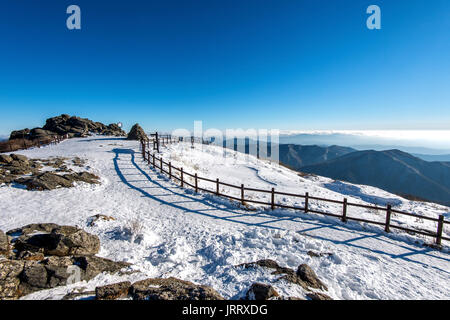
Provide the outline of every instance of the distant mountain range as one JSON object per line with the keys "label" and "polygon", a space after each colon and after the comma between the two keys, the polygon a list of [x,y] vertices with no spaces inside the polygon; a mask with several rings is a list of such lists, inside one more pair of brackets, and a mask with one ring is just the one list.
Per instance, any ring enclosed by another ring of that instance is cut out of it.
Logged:
{"label": "distant mountain range", "polygon": [[[315,174],[352,183],[374,186],[410,199],[430,201],[450,206],[450,162],[440,161],[427,161],[405,152],[396,149],[383,151],[369,150],[358,151],[352,148],[334,145],[329,146],[287,144],[279,144],[279,160],[281,164],[297,171]],[[255,141],[245,140],[245,152],[248,153],[250,143],[254,148]],[[420,155],[432,159],[439,156],[427,155]],[[244,140],[237,140],[236,144],[243,144]],[[230,140],[228,146],[233,148]]]}
{"label": "distant mountain range", "polygon": [[398,150],[392,150],[380,151],[368,150],[348,153],[342,156],[323,162],[301,167],[301,172],[311,173],[353,183],[369,185],[381,188],[390,192],[409,197],[426,200],[450,206],[450,162],[429,162],[402,151]]}

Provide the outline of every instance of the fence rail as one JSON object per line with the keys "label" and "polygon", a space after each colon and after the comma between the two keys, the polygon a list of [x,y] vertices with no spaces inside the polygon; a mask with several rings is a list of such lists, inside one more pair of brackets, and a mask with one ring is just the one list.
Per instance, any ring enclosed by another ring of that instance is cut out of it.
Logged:
{"label": "fence rail", "polygon": [[[389,204],[385,207],[360,204],[349,202],[344,197],[343,201],[312,196],[307,192],[304,194],[298,194],[276,191],[275,188],[268,190],[246,187],[242,184],[236,185],[220,181],[219,178],[215,179],[203,177],[187,172],[182,168],[175,167],[169,162],[164,161],[162,156],[158,158],[155,153],[150,153],[150,139],[146,140],[141,140],[141,149],[143,158],[149,165],[163,173],[168,175],[170,179],[174,179],[180,182],[181,187],[188,186],[194,189],[196,193],[202,191],[237,201],[244,205],[246,203],[252,203],[269,206],[272,211],[276,208],[281,208],[297,210],[338,218],[343,222],[354,221],[376,225],[384,227],[384,232],[390,232],[390,228],[401,230],[409,233],[418,234],[434,238],[437,245],[441,246],[443,240],[450,241],[450,238],[443,236],[444,225],[450,222],[445,220],[443,215],[439,215],[438,219],[417,214],[394,209]],[[391,217],[392,213],[423,219],[437,223],[437,231],[412,229],[396,225],[391,223]],[[376,221],[348,216],[347,213],[349,207],[357,207],[373,210],[386,211],[385,222]],[[334,203],[342,206],[342,211],[339,213],[333,213],[310,209],[309,204],[310,200]],[[275,201],[277,195],[301,198],[305,199],[303,207],[299,207],[280,204]],[[269,194],[271,195],[270,202],[261,201],[245,198],[246,191]],[[221,186],[232,188],[240,190],[240,197],[230,195],[219,191]],[[202,188],[198,186],[198,181],[206,181],[215,184],[215,189]],[[166,139],[166,144],[175,143],[183,140],[169,136]],[[161,136],[156,135],[156,141],[153,149],[159,151],[159,147],[156,147],[158,139],[162,139]],[[194,179],[194,184],[189,183],[185,178],[185,175]],[[175,175],[174,171],[178,172],[179,176]]]}
{"label": "fence rail", "polygon": [[68,134],[64,135],[56,135],[46,139],[32,139],[34,140],[26,139],[19,139],[7,140],[0,143],[0,152],[13,152],[19,150],[25,150],[33,147],[37,147],[39,148],[46,145],[50,145],[57,144],[64,140],[68,139]]}

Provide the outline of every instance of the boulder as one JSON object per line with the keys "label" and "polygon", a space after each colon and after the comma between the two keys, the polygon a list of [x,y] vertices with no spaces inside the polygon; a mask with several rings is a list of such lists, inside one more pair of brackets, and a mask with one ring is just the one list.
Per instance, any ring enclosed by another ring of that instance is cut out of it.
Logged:
{"label": "boulder", "polygon": [[277,291],[270,285],[259,283],[253,283],[247,292],[246,296],[246,300],[267,300],[271,298],[279,297],[279,295]]}
{"label": "boulder", "polygon": [[20,139],[27,139],[30,132],[31,131],[27,128],[25,129],[14,131],[12,131],[10,135],[9,140]]}
{"label": "boulder", "polygon": [[53,137],[57,135],[57,133],[49,130],[47,130],[40,128],[33,128],[30,132],[29,137],[30,135],[30,139],[49,140],[53,138]]}
{"label": "boulder", "polygon": [[169,278],[151,278],[134,283],[130,289],[130,293],[134,300],[225,300],[220,294],[210,287],[201,285],[196,285],[190,282],[171,277]]}
{"label": "boulder", "polygon": [[9,240],[6,234],[1,230],[0,231],[0,255],[5,255],[3,256],[9,255],[10,249]]}
{"label": "boulder", "polygon": [[136,123],[131,129],[127,136],[127,139],[130,140],[136,140],[147,139],[147,136],[145,132],[140,125]]}
{"label": "boulder", "polygon": [[98,220],[107,221],[112,221],[116,220],[115,218],[108,216],[100,214],[96,214],[96,215],[89,217],[88,220],[87,225],[90,226],[94,226]]}
{"label": "boulder", "polygon": [[49,172],[44,172],[37,175],[29,177],[20,178],[15,180],[16,183],[22,184],[26,186],[28,190],[37,190],[41,191],[46,190],[51,190],[55,189],[59,187],[73,187],[73,182],[69,179],[65,178],[64,176]]}
{"label": "boulder", "polygon": [[26,156],[17,154],[10,154],[11,158],[16,161],[21,162],[25,164],[29,164],[29,160]]}
{"label": "boulder", "polygon": [[299,278],[306,283],[309,287],[314,288],[325,290],[328,290],[325,284],[320,281],[320,280],[312,269],[306,264],[301,264],[298,268],[296,273]]}
{"label": "boulder", "polygon": [[306,296],[311,300],[333,300],[332,298],[325,294],[316,292],[311,292],[306,294]]}
{"label": "boulder", "polygon": [[19,251],[41,252],[46,255],[66,256],[73,255],[95,255],[99,250],[100,246],[100,242],[97,236],[90,234],[79,228],[70,226],[57,226],[49,233],[27,234],[19,236],[14,244],[14,248]]}
{"label": "boulder", "polygon": [[123,281],[125,282],[121,282],[103,286],[99,287],[96,287],[95,291],[95,295],[97,300],[113,300],[127,297],[131,286],[131,282],[127,281]]}
{"label": "boulder", "polygon": [[20,295],[19,287],[20,281],[18,277],[22,272],[24,267],[24,263],[20,261],[10,260],[0,260],[0,300],[13,299],[17,299]]}
{"label": "boulder", "polygon": [[13,160],[14,159],[10,156],[5,154],[0,154],[0,163],[3,164],[10,164]]}
{"label": "boulder", "polygon": [[49,233],[54,229],[58,227],[59,227],[59,225],[52,223],[39,223],[37,224],[30,224],[20,228],[13,229],[8,231],[7,234],[8,235],[14,236],[29,235],[36,232],[42,233]]}

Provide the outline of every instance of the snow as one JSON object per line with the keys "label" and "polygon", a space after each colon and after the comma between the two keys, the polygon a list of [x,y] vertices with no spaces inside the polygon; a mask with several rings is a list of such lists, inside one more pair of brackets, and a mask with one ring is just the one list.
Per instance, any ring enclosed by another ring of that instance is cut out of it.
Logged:
{"label": "snow", "polygon": [[[270,210],[256,205],[250,210],[245,210],[237,204],[210,194],[196,194],[190,189],[185,189],[149,167],[142,159],[137,141],[128,141],[121,138],[95,136],[66,140],[57,145],[19,152],[33,158],[65,157],[86,159],[87,170],[101,176],[101,185],[78,184],[75,188],[46,191],[29,191],[13,186],[0,186],[0,229],[5,231],[31,223],[46,222],[78,226],[100,237],[101,245],[100,256],[119,261],[132,262],[134,272],[123,276],[102,274],[91,280],[27,295],[24,299],[59,299],[75,289],[93,291],[95,286],[126,280],[135,281],[149,277],[175,277],[212,287],[225,297],[235,299],[244,295],[253,282],[271,283],[281,295],[305,297],[305,293],[299,286],[280,281],[265,268],[244,269],[235,265],[267,258],[274,259],[282,266],[295,269],[302,263],[309,264],[329,289],[326,293],[335,299],[449,299],[450,264],[447,246],[441,251],[422,246],[422,242],[432,240],[401,233],[386,234],[380,228],[352,222],[345,224],[334,218],[282,209]],[[176,144],[162,149],[163,157],[188,172],[234,184],[298,193],[308,192],[315,196],[341,200],[345,196],[350,202],[383,204],[394,199],[398,208],[435,217],[450,209],[442,206],[409,201],[376,188],[346,184],[321,177],[301,177],[291,170],[228,150],[225,159],[221,147],[196,145],[195,150],[186,144]],[[408,217],[394,216],[393,221],[416,227],[430,227],[434,230],[435,225]],[[382,219],[384,214],[353,208],[348,214]],[[89,226],[89,217],[99,214],[115,217],[114,221],[97,221],[95,225]],[[333,212],[339,209],[332,204],[321,204],[311,201],[310,206]],[[276,200],[286,204],[302,206],[302,199],[293,200],[279,196]],[[307,254],[309,250],[333,254],[320,257],[311,257]],[[248,193],[256,199],[261,196]],[[213,188],[205,182],[204,187]]]}

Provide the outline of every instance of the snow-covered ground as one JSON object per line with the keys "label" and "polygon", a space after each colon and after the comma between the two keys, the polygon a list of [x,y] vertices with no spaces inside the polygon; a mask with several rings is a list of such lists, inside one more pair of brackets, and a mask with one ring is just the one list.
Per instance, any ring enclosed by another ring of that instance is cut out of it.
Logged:
{"label": "snow-covered ground", "polygon": [[[46,222],[79,226],[100,237],[101,245],[100,255],[115,260],[131,262],[140,273],[122,276],[99,275],[91,281],[34,293],[25,299],[57,299],[76,288],[91,290],[97,285],[115,282],[121,279],[137,280],[147,277],[165,277],[172,276],[213,287],[226,298],[240,298],[254,281],[271,283],[281,295],[303,297],[304,293],[299,286],[276,280],[269,270],[237,268],[233,265],[265,258],[275,259],[280,265],[296,269],[301,262],[310,265],[329,288],[327,294],[336,299],[450,299],[450,259],[448,246],[439,251],[421,245],[423,239],[403,233],[386,234],[379,228],[350,222],[345,224],[334,218],[279,209],[272,211],[262,208],[250,211],[228,201],[208,194],[194,194],[192,190],[184,189],[152,169],[143,161],[139,151],[139,143],[118,138],[94,137],[67,140],[57,145],[19,152],[33,158],[45,158],[54,156],[86,158],[86,169],[102,177],[102,185],[80,184],[74,188],[49,191],[29,191],[13,186],[0,186],[0,229],[5,231],[31,223]],[[213,146],[191,149],[189,145],[178,144],[163,150],[163,156],[177,166],[182,165],[186,171],[230,183],[297,193],[307,192],[315,196],[341,200],[345,196],[350,202],[383,204],[391,201],[400,209],[433,216],[450,211],[446,207],[409,201],[372,187],[345,184],[320,177],[301,177],[296,173],[285,168],[228,151],[227,159],[222,157],[223,149]],[[436,227],[413,219],[395,216],[392,221],[418,227]],[[116,221],[104,221],[88,227],[88,218],[96,214],[102,214],[114,217]],[[348,215],[371,217],[384,214],[352,208]],[[310,205],[336,213],[332,205],[319,204],[312,201]],[[310,251],[332,253],[332,256],[311,257],[306,253]],[[276,201],[302,206],[301,198],[296,203],[280,197]],[[131,227],[135,232],[136,237],[127,232]]]}

